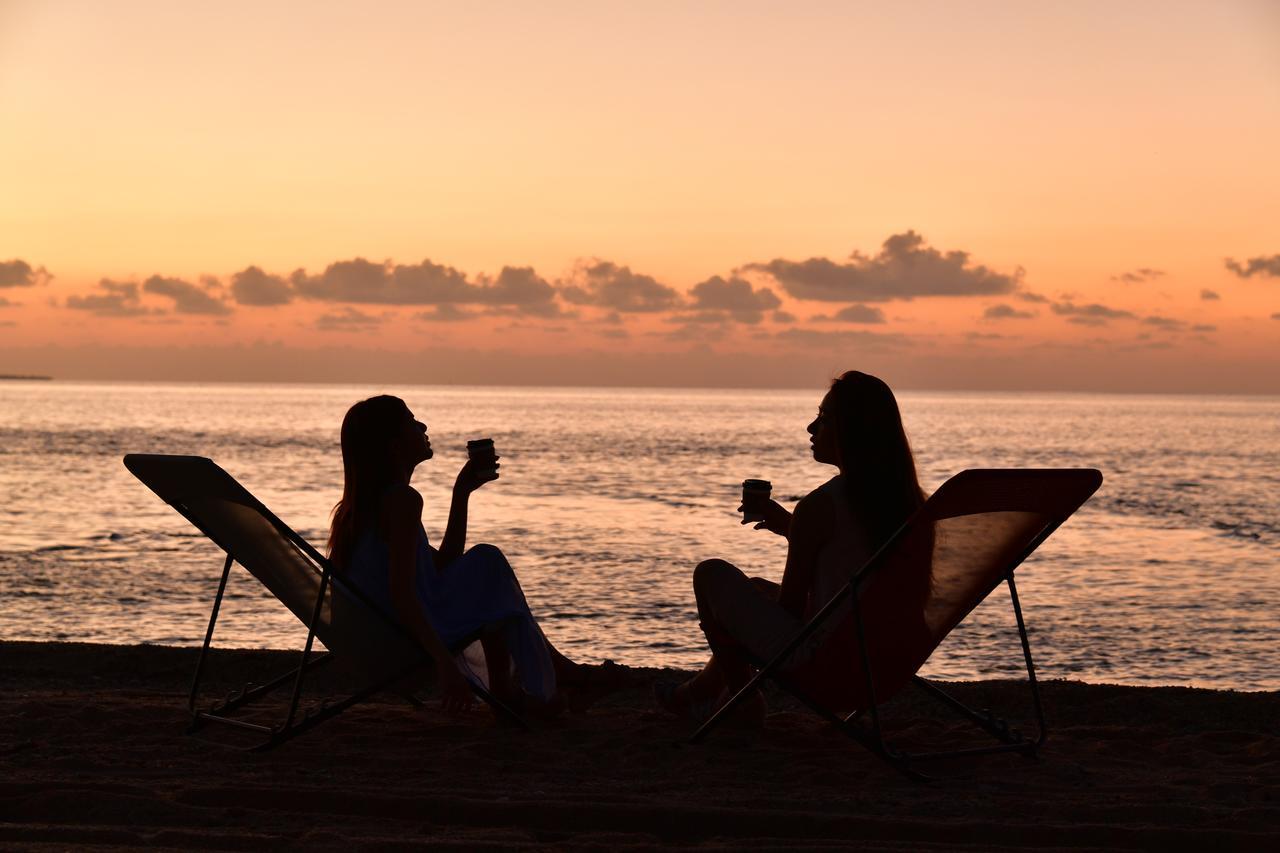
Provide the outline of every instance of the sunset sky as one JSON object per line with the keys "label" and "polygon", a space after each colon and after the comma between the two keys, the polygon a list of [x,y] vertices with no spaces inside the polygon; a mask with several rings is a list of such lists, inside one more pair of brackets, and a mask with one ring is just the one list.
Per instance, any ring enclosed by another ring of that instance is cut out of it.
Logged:
{"label": "sunset sky", "polygon": [[893,3],[330,3],[0,2],[0,373],[42,373],[69,378],[795,386],[856,366],[912,388],[1280,392],[1280,2]]}

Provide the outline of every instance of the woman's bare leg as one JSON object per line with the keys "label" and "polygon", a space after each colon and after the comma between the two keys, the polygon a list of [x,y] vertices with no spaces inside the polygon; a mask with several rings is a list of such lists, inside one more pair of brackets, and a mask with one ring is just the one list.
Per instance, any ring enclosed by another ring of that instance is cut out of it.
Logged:
{"label": "woman's bare leg", "polygon": [[[722,648],[712,654],[706,665],[690,679],[677,687],[667,703],[668,709],[677,713],[685,712],[699,704],[716,703],[735,693],[748,683],[753,674],[752,663],[734,652],[729,644],[721,643]],[[710,645],[717,646],[716,636],[728,636],[716,619],[712,600],[716,584],[715,575],[722,575],[727,571],[738,572],[729,564],[720,560],[709,560],[699,564],[694,573],[695,597],[702,627]],[[766,711],[763,696],[757,693],[740,712],[752,722],[762,721]],[[762,581],[756,588],[766,595],[774,594],[768,587],[769,581]]]}
{"label": "woman's bare leg", "polygon": [[521,692],[512,677],[512,660],[506,639],[500,631],[490,631],[481,636],[480,640],[485,657],[490,692],[501,701],[510,703],[518,700]]}

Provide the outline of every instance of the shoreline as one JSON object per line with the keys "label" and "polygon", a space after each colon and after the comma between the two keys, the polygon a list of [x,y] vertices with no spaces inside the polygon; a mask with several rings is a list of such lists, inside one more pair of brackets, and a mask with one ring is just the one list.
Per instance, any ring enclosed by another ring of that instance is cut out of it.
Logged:
{"label": "shoreline", "polygon": [[[572,715],[528,733],[496,726],[486,711],[446,717],[431,700],[420,710],[393,696],[379,695],[268,753],[229,750],[238,733],[206,730],[186,736],[186,698],[198,648],[0,641],[0,847],[20,850],[93,844],[105,847],[383,849],[429,844],[447,849],[527,847],[645,849],[675,844],[734,849],[823,848],[856,844],[872,850],[1021,848],[1260,849],[1280,831],[1280,694],[1173,687],[1122,687],[1055,680],[1042,684],[1051,737],[1037,760],[999,755],[929,764],[934,784],[912,784],[802,707],[771,694],[769,722],[763,732],[719,731],[697,747],[681,744],[691,726],[654,710],[648,686],[655,677],[680,677],[676,670],[635,670],[636,686],[609,697],[586,714]],[[886,725],[899,741],[973,742],[971,727],[912,693],[885,703]],[[214,649],[208,658],[209,700],[290,666],[297,652]],[[974,681],[946,686],[974,708],[1022,709],[1024,684]],[[341,672],[317,677],[315,696],[338,693],[351,684]]]}

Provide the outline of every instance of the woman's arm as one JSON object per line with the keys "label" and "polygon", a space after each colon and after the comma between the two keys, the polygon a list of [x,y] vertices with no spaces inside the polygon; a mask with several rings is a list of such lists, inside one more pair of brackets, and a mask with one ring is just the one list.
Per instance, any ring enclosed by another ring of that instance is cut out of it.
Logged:
{"label": "woman's arm", "polygon": [[422,498],[415,490],[407,486],[388,493],[384,505],[389,551],[389,591],[394,615],[431,656],[436,663],[443,691],[446,711],[464,708],[472,703],[472,689],[458,670],[452,655],[424,615],[415,587],[418,535],[421,524]]}
{"label": "woman's arm", "polygon": [[489,465],[483,462],[483,467],[477,468],[469,459],[460,470],[454,486],[448,519],[437,556],[437,569],[442,570],[464,553],[465,549],[469,499],[471,493],[486,483],[498,478],[497,468],[501,465]]}
{"label": "woman's arm", "polygon": [[823,546],[829,538],[834,519],[834,509],[826,497],[815,492],[808,495],[799,502],[791,518],[787,559],[779,595],[779,602],[786,610],[798,619],[803,619],[816,576],[818,557]]}

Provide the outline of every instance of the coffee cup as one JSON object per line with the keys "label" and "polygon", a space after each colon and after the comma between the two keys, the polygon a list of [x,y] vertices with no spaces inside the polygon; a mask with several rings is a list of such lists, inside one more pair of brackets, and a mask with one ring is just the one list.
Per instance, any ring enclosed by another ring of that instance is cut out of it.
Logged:
{"label": "coffee cup", "polygon": [[496,468],[497,460],[494,442],[492,438],[484,438],[467,441],[468,458],[479,468],[486,468],[491,469]]}
{"label": "coffee cup", "polygon": [[770,481],[757,479],[747,479],[743,481],[742,488],[743,519],[744,523],[764,521],[764,508],[770,498],[772,488]]}

